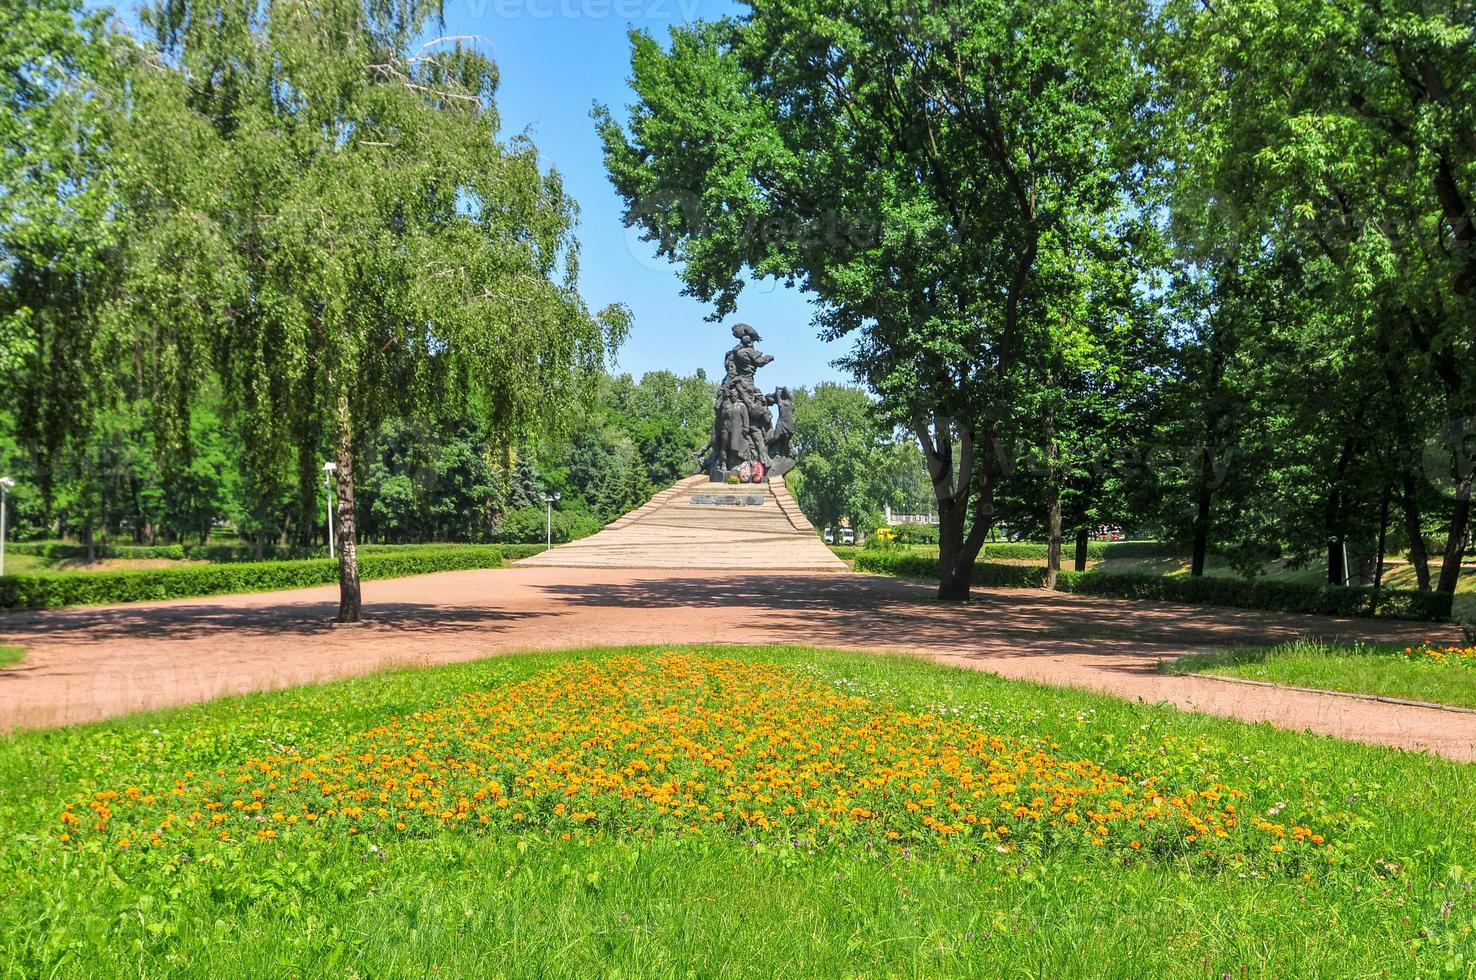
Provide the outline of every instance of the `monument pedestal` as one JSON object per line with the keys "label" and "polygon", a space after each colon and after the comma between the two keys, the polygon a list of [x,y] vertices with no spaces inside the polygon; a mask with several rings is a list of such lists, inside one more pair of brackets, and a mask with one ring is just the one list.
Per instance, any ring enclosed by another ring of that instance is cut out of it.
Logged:
{"label": "monument pedestal", "polygon": [[723,487],[712,483],[701,473],[657,494],[651,501],[592,536],[553,548],[518,563],[531,566],[687,569],[717,569],[763,571],[814,571],[845,572],[846,566],[824,544],[793,501],[781,477],[765,484]]}
{"label": "monument pedestal", "polygon": [[736,486],[749,485],[760,485],[768,482],[772,478],[783,476],[793,469],[795,462],[792,458],[781,457],[771,460],[765,467],[763,478],[757,481],[744,478],[742,468],[727,469],[718,464],[714,464],[706,471],[711,483]]}

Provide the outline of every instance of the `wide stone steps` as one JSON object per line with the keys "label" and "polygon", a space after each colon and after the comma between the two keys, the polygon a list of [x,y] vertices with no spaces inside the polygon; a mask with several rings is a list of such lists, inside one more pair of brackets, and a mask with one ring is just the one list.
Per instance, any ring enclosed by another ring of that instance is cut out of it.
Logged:
{"label": "wide stone steps", "polygon": [[[520,565],[554,567],[846,571],[846,567],[824,544],[799,509],[780,478],[758,487],[712,484],[704,474],[688,478],[659,493],[641,507],[626,514],[596,534],[520,561]],[[693,503],[693,498],[723,497],[761,497],[759,504]]]}

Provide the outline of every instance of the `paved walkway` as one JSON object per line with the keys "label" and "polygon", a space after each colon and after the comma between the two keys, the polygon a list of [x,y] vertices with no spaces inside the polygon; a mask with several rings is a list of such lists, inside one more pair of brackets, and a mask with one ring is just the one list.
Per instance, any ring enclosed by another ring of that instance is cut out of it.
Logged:
{"label": "paved walkway", "polygon": [[795,503],[781,478],[759,486],[733,486],[711,483],[704,474],[689,478],[654,496],[651,501],[593,535],[526,559],[522,564],[535,567],[796,570],[844,572],[847,566],[826,547]]}
{"label": "paved walkway", "polygon": [[26,662],[0,672],[0,729],[60,725],[234,694],[359,675],[382,669],[463,661],[505,652],[611,644],[794,643],[876,650],[902,650],[1008,677],[1068,685],[1225,716],[1394,746],[1428,750],[1457,760],[1476,760],[1476,715],[1161,675],[1154,671],[1157,660],[1213,645],[1281,642],[1298,635],[1402,642],[1458,638],[1450,628],[1112,600],[1028,590],[980,591],[968,606],[940,605],[925,583],[842,573],[524,567],[458,572],[364,583],[368,625],[333,629],[336,587],[0,616],[0,641],[28,646]]}

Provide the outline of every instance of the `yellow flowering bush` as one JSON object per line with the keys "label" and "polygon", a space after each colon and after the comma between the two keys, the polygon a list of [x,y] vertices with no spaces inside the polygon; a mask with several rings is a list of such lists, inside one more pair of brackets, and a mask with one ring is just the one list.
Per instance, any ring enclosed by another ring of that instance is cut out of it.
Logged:
{"label": "yellow flowering bush", "polygon": [[1320,832],[1241,812],[1242,791],[1218,782],[1176,787],[1164,773],[1120,773],[1084,759],[1056,755],[1051,745],[994,735],[967,719],[907,710],[776,665],[671,652],[652,658],[628,656],[570,662],[514,683],[465,693],[447,704],[385,721],[333,745],[278,745],[229,769],[183,773],[170,786],[108,788],[62,809],[58,834],[68,842],[103,836],[118,848],[260,840],[291,834],[423,834],[451,828],[476,832],[535,829],[553,833],[717,833],[823,844],[847,840],[892,847],[968,842],[1002,851],[1072,847],[1230,859],[1256,851],[1277,857],[1331,847]]}

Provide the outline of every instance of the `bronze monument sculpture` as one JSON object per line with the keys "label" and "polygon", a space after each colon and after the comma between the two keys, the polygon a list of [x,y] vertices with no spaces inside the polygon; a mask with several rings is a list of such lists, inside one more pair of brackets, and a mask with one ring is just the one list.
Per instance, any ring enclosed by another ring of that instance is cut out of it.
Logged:
{"label": "bronze monument sculpture", "polygon": [[[740,323],[731,328],[738,343],[725,357],[726,371],[714,407],[714,427],[709,445],[697,455],[712,481],[726,483],[763,483],[770,477],[784,474],[793,467],[794,402],[788,388],[780,387],[767,396],[755,384],[755,375],[758,369],[772,362],[774,358],[759,351],[755,345],[763,339],[751,325]],[[778,422],[771,413],[771,408],[777,408]]]}

